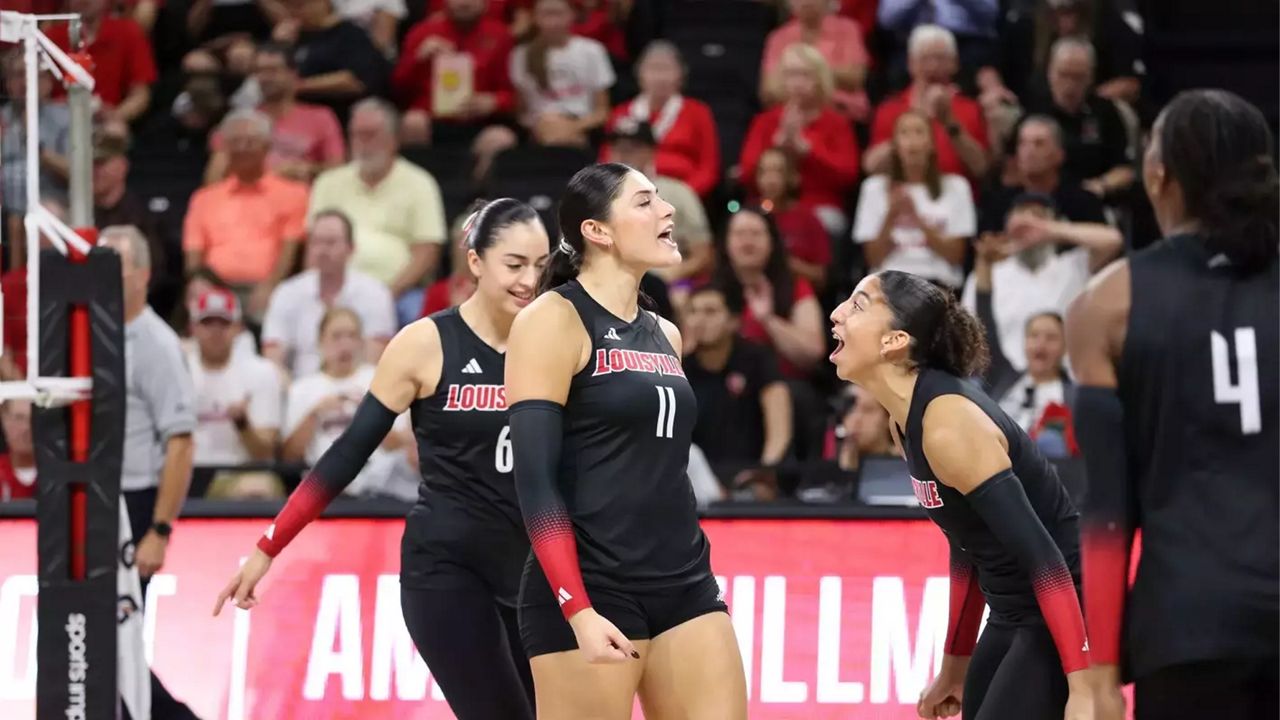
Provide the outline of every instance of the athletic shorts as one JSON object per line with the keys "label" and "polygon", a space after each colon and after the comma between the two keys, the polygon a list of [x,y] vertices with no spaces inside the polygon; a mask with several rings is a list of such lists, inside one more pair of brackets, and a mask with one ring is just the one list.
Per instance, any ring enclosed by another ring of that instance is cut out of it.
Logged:
{"label": "athletic shorts", "polygon": [[[709,574],[689,584],[665,588],[621,590],[585,584],[594,610],[614,624],[630,640],[652,639],[673,628],[706,614],[728,611],[716,579]],[[578,649],[576,638],[541,570],[530,572],[526,565],[519,607],[519,623],[522,642],[529,657]]]}
{"label": "athletic shorts", "polygon": [[508,607],[516,607],[523,567],[530,554],[528,537],[523,528],[504,521],[499,517],[479,517],[462,509],[441,507],[427,508],[420,504],[409,513],[401,545],[401,586],[421,590],[450,590],[472,588],[477,578],[490,588],[496,601]]}

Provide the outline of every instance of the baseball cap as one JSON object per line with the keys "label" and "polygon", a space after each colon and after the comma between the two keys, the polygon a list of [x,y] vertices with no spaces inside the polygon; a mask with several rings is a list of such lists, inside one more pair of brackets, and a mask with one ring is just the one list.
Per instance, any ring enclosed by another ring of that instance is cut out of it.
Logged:
{"label": "baseball cap", "polygon": [[636,120],[630,117],[623,117],[618,120],[608,135],[609,142],[628,141],[640,143],[644,145],[653,146],[657,144],[650,123]]}
{"label": "baseball cap", "polygon": [[217,288],[202,293],[191,306],[190,311],[191,317],[194,322],[198,322],[212,318],[216,318],[231,322],[238,322],[241,317],[240,307],[236,296],[228,290]]}

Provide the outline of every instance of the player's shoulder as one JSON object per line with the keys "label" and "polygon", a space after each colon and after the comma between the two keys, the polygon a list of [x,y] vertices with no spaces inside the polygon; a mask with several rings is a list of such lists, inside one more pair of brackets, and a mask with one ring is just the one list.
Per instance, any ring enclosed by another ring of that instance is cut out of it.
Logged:
{"label": "player's shoulder", "polygon": [[1131,262],[1129,258],[1119,258],[1109,264],[1090,278],[1083,290],[1069,305],[1067,315],[1067,323],[1069,327],[1078,323],[1092,324],[1106,319],[1127,316],[1130,303],[1131,277]]}
{"label": "player's shoulder", "polygon": [[529,330],[563,329],[575,323],[581,324],[577,310],[573,303],[560,292],[553,289],[542,293],[518,313],[513,323],[512,332],[516,332],[516,329]]}
{"label": "player's shoulder", "polygon": [[392,338],[383,353],[383,361],[402,361],[408,363],[419,362],[424,358],[440,354],[443,342],[436,316],[427,316],[414,321],[399,330]]}
{"label": "player's shoulder", "polygon": [[[921,424],[921,448],[935,474],[946,484],[954,486],[966,484],[966,479],[979,481],[990,475],[986,470],[1008,461],[1008,440],[996,422],[971,399],[959,394],[945,394],[932,399],[926,407]],[[983,477],[973,476],[975,471]]]}

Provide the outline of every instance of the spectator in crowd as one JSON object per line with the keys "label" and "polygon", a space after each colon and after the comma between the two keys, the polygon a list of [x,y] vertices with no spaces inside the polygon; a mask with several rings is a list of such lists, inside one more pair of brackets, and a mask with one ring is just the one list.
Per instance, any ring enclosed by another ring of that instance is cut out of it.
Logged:
{"label": "spectator in crowd", "polygon": [[[508,27],[513,37],[525,37],[532,28],[532,0],[486,0],[483,12],[485,18],[498,22]],[[446,11],[449,0],[426,0],[425,7],[425,15],[429,17]]]}
{"label": "spectator in crowd", "polygon": [[[990,256],[992,310],[995,331],[1000,339],[999,350],[1013,367],[1027,367],[1024,332],[1032,316],[1047,310],[1062,315],[1069,304],[1084,287],[1092,273],[1121,248],[1123,238],[1117,229],[1099,222],[1077,222],[1055,219],[1063,215],[1050,195],[1028,193],[1015,199],[1003,232],[985,233],[978,243],[981,248],[992,242],[1003,249],[999,254]],[[977,312],[977,274],[966,283],[963,298],[964,305],[972,312]]]}
{"label": "spectator in crowd", "polygon": [[[893,37],[895,50],[886,59],[889,87],[900,88],[909,75],[914,80],[915,74],[911,69],[911,36],[922,26],[931,25],[947,31],[955,40],[952,45],[956,58],[956,68],[965,87],[970,87],[975,73],[998,63],[1000,56],[1000,38],[996,35],[1004,4],[997,0],[879,0],[877,17],[879,26]],[[907,51],[905,55],[901,52],[905,38]]]}
{"label": "spectator in crowd", "polygon": [[185,25],[187,40],[194,45],[212,49],[224,48],[237,37],[244,37],[259,41],[267,39],[271,34],[273,26],[288,19],[289,15],[287,3],[282,0],[253,0],[230,3],[223,0],[190,0],[186,5]]}
{"label": "spectator in crowd", "polygon": [[313,218],[322,210],[333,208],[342,211],[355,225],[355,267],[386,285],[398,303],[400,317],[403,323],[415,318],[421,305],[421,284],[434,276],[440,262],[441,248],[446,239],[446,218],[439,185],[427,171],[400,157],[396,129],[398,124],[397,113],[389,104],[377,99],[365,99],[353,108],[349,132],[352,158],[349,164],[322,173],[313,185],[309,215]]}
{"label": "spectator in crowd", "polygon": [[158,0],[121,0],[118,4],[117,13],[129,17],[135,21],[146,34],[150,35],[156,21],[162,2]]}
{"label": "spectator in crowd", "polygon": [[863,33],[856,20],[837,14],[838,8],[826,0],[789,0],[793,19],[770,33],[765,46],[760,73],[760,97],[766,105],[786,100],[781,63],[783,53],[787,47],[797,43],[812,45],[821,53],[831,69],[835,87],[832,99],[835,108],[847,118],[861,122],[868,118],[870,108],[864,88],[869,59],[863,40]]}
{"label": "spectator in crowd", "polygon": [[160,224],[142,199],[128,188],[129,162],[127,156],[130,140],[120,132],[104,128],[95,134],[93,150],[93,174],[94,216],[95,224],[99,229],[115,225],[130,225],[138,228],[147,240],[151,254],[152,268],[148,302],[161,317],[170,317],[182,291],[182,254],[175,238],[172,242],[164,235]]}
{"label": "spectator in crowd", "polygon": [[[4,224],[0,229],[4,233],[9,249],[9,267],[19,267],[25,263],[25,229],[22,220],[27,208],[26,183],[26,68],[21,47],[4,53],[0,66],[3,70],[4,90],[10,102],[0,107],[0,192],[3,197],[3,212]],[[70,114],[65,102],[52,99],[53,77],[46,71],[40,71],[38,85],[39,111],[37,129],[41,169],[39,187],[41,199],[66,204],[67,193]]]}
{"label": "spectator in crowd", "polygon": [[741,175],[751,192],[759,193],[755,186],[756,166],[762,153],[769,148],[779,148],[795,157],[801,178],[799,201],[815,209],[828,232],[833,235],[847,232],[848,222],[843,210],[845,195],[856,181],[859,173],[859,149],[848,120],[837,112],[831,104],[834,87],[831,71],[820,53],[810,45],[794,44],[784,50],[780,65],[784,80],[785,102],[759,114],[753,119],[743,146],[740,159]]}
{"label": "spectator in crowd", "polygon": [[759,194],[758,203],[772,215],[784,239],[789,265],[793,273],[806,279],[819,291],[826,286],[828,266],[832,263],[831,239],[813,209],[798,202],[800,179],[794,156],[779,148],[770,148],[762,153],[756,167],[755,185]]}
{"label": "spectator in crowd", "polygon": [[445,309],[458,306],[472,295],[476,288],[476,279],[467,262],[467,253],[468,247],[465,241],[468,221],[475,221],[474,213],[483,205],[483,201],[478,200],[470,211],[457,216],[450,230],[450,274],[435,281],[425,292],[420,316],[425,317]]}
{"label": "spectator in crowd", "polygon": [[1127,0],[1048,0],[1035,3],[1028,20],[1007,28],[1001,40],[1006,54],[1002,73],[992,74],[990,90],[1015,94],[1019,97],[1043,95],[1054,42],[1062,38],[1073,37],[1087,41],[1097,50],[1095,79],[1099,84],[1095,92],[1102,97],[1131,104],[1138,103],[1146,68],[1142,60],[1143,22],[1137,3]]}
{"label": "spectator in crowd", "polygon": [[536,0],[534,7],[535,34],[512,52],[510,63],[510,77],[517,91],[520,122],[538,144],[586,147],[591,144],[592,136],[610,116],[609,90],[616,81],[606,49],[595,40],[572,34],[571,29],[575,9],[569,0]]}
{"label": "spectator in crowd", "polygon": [[824,356],[826,348],[823,312],[808,280],[793,275],[788,266],[785,247],[772,217],[759,208],[745,208],[730,216],[721,257],[716,265],[717,281],[729,293],[740,293],[746,302],[738,330],[744,338],[772,348],[780,356],[782,372],[789,378],[804,379]]}
{"label": "spectator in crowd", "polygon": [[245,303],[249,318],[260,319],[272,291],[293,270],[298,244],[304,235],[307,203],[307,186],[276,176],[265,168],[271,140],[271,120],[256,110],[236,110],[226,117],[220,127],[228,158],[229,177],[193,193],[184,224],[183,246],[187,273],[206,265],[233,285]]}
{"label": "spectator in crowd", "polygon": [[[151,45],[145,32],[131,18],[111,16],[108,11],[108,0],[68,0],[67,11],[81,15],[81,38],[93,62],[94,94],[103,104],[98,113],[105,118],[130,123],[142,116],[150,106],[151,94],[150,86],[158,78]],[[65,51],[70,49],[68,23],[56,23],[47,28],[46,37]]]}
{"label": "spectator in crowd", "polygon": [[[280,177],[309,184],[320,171],[345,163],[346,149],[341,127],[336,117],[328,107],[298,102],[296,96],[299,79],[291,50],[281,45],[267,44],[256,49],[253,74],[261,99],[258,109],[272,120],[271,148],[267,160],[269,170]],[[211,154],[205,173],[205,183],[218,182],[225,177],[229,160],[220,135],[215,132],[210,139]]]}
{"label": "spectator in crowd", "polygon": [[270,363],[256,353],[236,355],[233,350],[237,336],[243,330],[239,303],[234,294],[226,290],[214,289],[201,295],[190,310],[196,351],[187,357],[195,393],[196,426],[194,434],[195,446],[194,464],[198,467],[220,466],[224,467],[274,460],[280,430],[283,398],[280,375]]}
{"label": "spectator in crowd", "polygon": [[[363,343],[360,319],[354,311],[336,306],[325,313],[319,324],[319,338],[322,361],[318,371],[295,379],[289,387],[286,405],[282,458],[289,462],[303,462],[312,467],[352,421],[357,407],[367,391],[374,374],[374,365],[363,361]],[[395,481],[398,471],[396,465],[405,459],[404,450],[414,444],[405,413],[399,417],[391,430],[356,478],[343,493],[356,496],[383,492]]]}
{"label": "spectator in crowd", "polygon": [[227,95],[222,85],[220,63],[209,54],[192,52],[181,60],[183,74],[181,90],[171,104],[169,116],[147,124],[144,131],[148,145],[168,146],[169,153],[188,153],[193,143],[199,143],[202,153],[207,146],[209,135],[223,118],[229,106]]}
{"label": "spectator in crowd", "polygon": [[[125,418],[121,480],[121,498],[127,508],[132,535],[136,543],[134,557],[142,585],[143,599],[151,577],[164,567],[169,541],[189,488],[193,461],[192,434],[196,426],[193,386],[177,336],[146,303],[150,266],[148,244],[139,231],[129,225],[104,228],[100,235],[102,243],[119,253],[122,274],[125,333]],[[186,706],[175,700],[152,672],[151,678],[152,712],[154,717],[195,718]]]}
{"label": "spectator in crowd", "polygon": [[[179,335],[185,355],[192,356],[198,351],[192,331],[194,323],[190,311],[205,293],[230,289],[232,287],[206,266],[191,273],[187,278],[182,297],[182,301],[175,309],[170,324]],[[258,354],[258,347],[253,335],[248,329],[243,327],[234,339],[232,352],[237,356],[245,355],[254,356]]]}
{"label": "spectator in crowd", "polygon": [[0,502],[36,498],[36,468],[31,426],[32,402],[26,399],[10,398],[0,403],[0,423],[5,441],[4,452],[0,456]]}
{"label": "spectator in crowd", "polygon": [[992,265],[1005,259],[1014,249],[1009,239],[988,234],[975,243],[976,257],[973,277],[976,295],[976,314],[983,323],[993,362],[984,375],[984,382],[991,397],[997,400],[1008,415],[1027,432],[1032,433],[1050,404],[1069,405],[1072,383],[1064,367],[1066,348],[1063,316],[1051,310],[1032,311],[1024,327],[1025,368],[1015,367],[1002,352],[992,301]]}
{"label": "spectator in crowd", "polygon": [[[610,122],[610,129],[624,118],[649,123],[657,142],[655,163],[658,175],[677,179],[687,184],[701,197],[706,198],[720,181],[720,146],[715,121],[708,106],[696,99],[681,95],[686,73],[681,56],[675,45],[665,40],[655,40],[646,47],[636,66],[636,75],[640,92],[636,97],[614,109]],[[606,145],[601,156],[602,162],[613,159]]]}
{"label": "spectator in crowd", "polygon": [[892,141],[889,173],[872,176],[862,184],[852,239],[862,247],[868,272],[890,269],[913,273],[950,289],[959,289],[963,280],[962,265],[969,240],[976,234],[977,226],[975,207],[969,183],[961,176],[941,173],[928,117],[919,111],[907,111],[896,120]]}
{"label": "spectator in crowd", "polygon": [[282,283],[273,294],[263,323],[262,338],[264,355],[294,378],[314,373],[321,365],[318,334],[319,321],[331,307],[345,307],[358,316],[365,331],[366,343],[360,359],[374,364],[398,327],[393,299],[386,286],[374,278],[348,265],[354,252],[351,221],[339,210],[327,209],[317,213],[312,219],[306,246],[306,270]]}
{"label": "spectator in crowd", "polygon": [[849,385],[838,401],[837,422],[833,432],[835,443],[834,458],[807,467],[796,495],[801,501],[819,503],[848,502],[856,500],[858,484],[865,461],[874,458],[899,459],[894,445],[889,414],[868,391],[855,385]]}
{"label": "spectator in crowd", "polygon": [[697,399],[698,412],[692,442],[699,447],[718,476],[736,491],[739,482],[752,474],[741,471],[763,467],[774,467],[783,461],[791,445],[792,433],[792,411],[789,391],[778,368],[774,352],[738,336],[739,320],[744,310],[742,297],[731,288],[708,285],[695,289],[689,297],[685,318],[686,349],[683,366]]}
{"label": "spectator in crowd", "polygon": [[1095,54],[1093,47],[1087,41],[1067,36],[1055,42],[1050,57],[1048,72],[1048,97],[1029,103],[1028,110],[1032,113],[1052,117],[1062,130],[1065,158],[1062,172],[1080,181],[1084,189],[1105,200],[1125,195],[1136,177],[1129,151],[1129,133],[1114,101],[1093,93]]}
{"label": "spectator in crowd", "polygon": [[471,147],[478,155],[482,149],[489,158],[497,152],[490,145],[511,146],[514,139],[508,129],[481,132],[515,111],[515,96],[509,72],[513,38],[503,22],[485,16],[486,0],[444,0],[444,12],[430,16],[410,29],[404,40],[401,54],[392,76],[392,86],[398,102],[406,110],[403,131],[406,143]]}
{"label": "spectator in crowd", "polygon": [[250,501],[275,500],[284,500],[288,494],[284,485],[277,473],[265,471],[221,471],[214,475],[203,497],[212,500]]}
{"label": "spectator in crowd", "polygon": [[659,195],[674,206],[675,238],[679,246],[682,260],[678,265],[654,271],[670,285],[705,276],[711,271],[715,259],[710,226],[700,199],[694,190],[681,180],[659,174],[656,164],[657,143],[650,125],[644,121],[637,121],[628,116],[619,119],[614,125],[609,137],[611,158],[615,161],[626,164],[642,172],[653,181]]}
{"label": "spectator in crowd", "polygon": [[892,156],[891,142],[898,117],[909,110],[922,111],[930,120],[940,173],[961,175],[975,181],[983,176],[988,166],[989,135],[982,108],[976,101],[960,93],[953,83],[959,60],[955,38],[951,32],[937,25],[921,25],[912,30],[908,46],[908,67],[912,83],[899,93],[885,98],[876,109],[871,131],[870,146],[864,157],[864,168],[868,174],[887,172]]}
{"label": "spectator in crowd", "polygon": [[334,11],[342,19],[354,23],[368,34],[375,47],[389,59],[394,60],[398,52],[399,24],[409,15],[405,0],[333,0]]}
{"label": "spectator in crowd", "polygon": [[353,103],[364,97],[384,95],[386,91],[390,68],[386,57],[363,29],[335,13],[330,0],[295,0],[290,4],[292,18],[275,25],[272,38],[277,42],[293,46],[300,81],[296,93],[301,100],[328,106],[340,120],[346,120]]}

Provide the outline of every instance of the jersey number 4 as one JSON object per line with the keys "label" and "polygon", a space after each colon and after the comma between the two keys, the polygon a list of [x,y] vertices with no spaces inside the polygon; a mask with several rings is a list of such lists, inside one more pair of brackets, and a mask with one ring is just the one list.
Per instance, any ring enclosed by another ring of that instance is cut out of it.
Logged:
{"label": "jersey number 4", "polygon": [[498,437],[495,449],[495,466],[497,471],[501,473],[509,473],[513,468],[513,453],[512,446],[509,436],[510,431],[509,426],[504,426],[501,431]]}
{"label": "jersey number 4", "polygon": [[1235,371],[1236,383],[1232,383],[1230,342],[1217,331],[1211,331],[1211,346],[1214,398],[1217,404],[1238,404],[1240,409],[1241,431],[1246,435],[1261,432],[1260,397],[1255,329],[1251,327],[1234,329]]}
{"label": "jersey number 4", "polygon": [[656,437],[669,439],[674,437],[674,425],[676,409],[676,398],[673,387],[655,386],[659,400],[659,405],[656,426]]}

